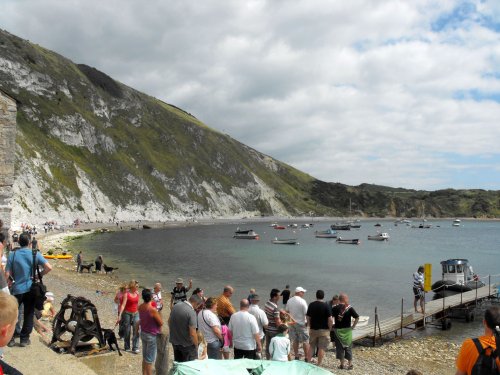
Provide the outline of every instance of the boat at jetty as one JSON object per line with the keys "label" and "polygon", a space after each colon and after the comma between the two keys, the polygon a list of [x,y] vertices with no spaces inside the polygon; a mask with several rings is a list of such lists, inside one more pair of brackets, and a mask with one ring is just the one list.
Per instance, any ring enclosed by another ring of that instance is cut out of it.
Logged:
{"label": "boat at jetty", "polygon": [[68,254],[48,254],[46,253],[42,256],[46,259],[63,259],[67,260],[68,259],[72,259],[73,257],[72,255]]}
{"label": "boat at jetty", "polygon": [[343,239],[342,237],[338,237],[336,241],[337,243],[348,244],[353,244],[358,245],[362,242],[358,239]]}
{"label": "boat at jetty", "polygon": [[331,229],[336,230],[351,230],[351,225],[348,223],[335,223],[330,226]]}
{"label": "boat at jetty", "polygon": [[276,238],[270,242],[274,243],[272,244],[277,244],[294,245],[299,245],[298,239],[281,239]]}
{"label": "boat at jetty", "polygon": [[385,232],[383,233],[378,233],[375,235],[368,235],[368,240],[384,241],[389,240],[390,237],[387,232],[386,234]]}
{"label": "boat at jetty", "polygon": [[240,239],[256,239],[256,240],[260,239],[259,235],[253,230],[251,229],[249,230],[237,230],[234,235],[233,238]]}
{"label": "boat at jetty", "polygon": [[[367,316],[361,316],[360,314],[358,321],[357,325],[356,325],[355,329],[358,328],[363,327],[368,325],[369,319],[371,317]],[[351,325],[354,321],[354,318],[351,318]]]}
{"label": "boat at jetty", "polygon": [[452,224],[452,226],[459,227],[461,224],[461,220],[459,219],[455,219]]}
{"label": "boat at jetty", "polygon": [[329,230],[321,231],[316,231],[315,233],[315,237],[318,238],[337,238],[337,233],[336,231],[332,229],[327,229]]}
{"label": "boat at jetty", "polygon": [[442,270],[442,280],[437,281],[432,285],[432,289],[437,297],[441,297],[469,291],[485,286],[485,285],[474,272],[467,259],[449,259],[441,262]]}

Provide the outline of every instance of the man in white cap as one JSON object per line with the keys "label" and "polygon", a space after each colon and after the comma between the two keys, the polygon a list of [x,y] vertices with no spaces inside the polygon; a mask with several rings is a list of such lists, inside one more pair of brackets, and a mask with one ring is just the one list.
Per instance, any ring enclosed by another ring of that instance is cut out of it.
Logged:
{"label": "man in white cap", "polygon": [[192,281],[190,278],[189,283],[189,284],[187,288],[183,285],[183,279],[181,278],[177,278],[175,282],[175,284],[176,284],[171,293],[172,296],[170,302],[170,309],[172,310],[173,306],[178,303],[180,302],[187,301],[187,293],[192,287]]}
{"label": "man in white cap", "polygon": [[295,290],[294,296],[287,301],[286,310],[290,313],[291,317],[295,320],[296,324],[290,325],[289,330],[289,338],[293,343],[293,347],[295,358],[299,360],[299,344],[302,342],[305,358],[308,358],[309,344],[309,335],[307,325],[306,315],[308,306],[306,301],[303,299],[306,290],[299,286]]}

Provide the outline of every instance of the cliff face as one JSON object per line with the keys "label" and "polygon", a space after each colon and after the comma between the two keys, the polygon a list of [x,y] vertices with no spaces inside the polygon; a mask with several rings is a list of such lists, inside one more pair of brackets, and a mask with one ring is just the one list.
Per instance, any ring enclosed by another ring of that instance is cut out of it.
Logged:
{"label": "cliff face", "polygon": [[13,187],[13,222],[53,220],[69,222],[77,218],[81,220],[162,220],[196,216],[201,217],[264,214],[288,215],[308,211],[316,206],[304,199],[308,194],[311,177],[254,150],[225,135],[210,129],[191,115],[178,108],[136,91],[114,80],[105,74],[85,65],[77,65],[60,55],[1,31],[0,36],[0,89],[18,101],[15,181]]}

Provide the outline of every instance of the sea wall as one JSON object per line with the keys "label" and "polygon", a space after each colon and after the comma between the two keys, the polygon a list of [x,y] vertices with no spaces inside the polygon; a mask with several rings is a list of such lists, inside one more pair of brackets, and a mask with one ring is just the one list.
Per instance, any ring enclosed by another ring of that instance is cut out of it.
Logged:
{"label": "sea wall", "polygon": [[10,228],[11,222],[11,202],[13,194],[13,189],[15,165],[15,150],[17,105],[15,100],[0,90],[0,218],[4,224],[4,228]]}

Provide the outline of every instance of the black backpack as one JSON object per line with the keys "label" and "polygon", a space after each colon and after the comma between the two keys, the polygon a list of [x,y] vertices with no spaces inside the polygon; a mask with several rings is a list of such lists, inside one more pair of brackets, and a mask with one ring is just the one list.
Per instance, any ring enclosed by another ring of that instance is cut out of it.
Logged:
{"label": "black backpack", "polygon": [[[500,375],[500,371],[497,365],[496,360],[498,354],[496,350],[489,346],[485,348],[483,348],[478,338],[474,338],[473,341],[478,351],[479,356],[471,371],[471,375]],[[489,354],[486,353],[489,352]]]}

